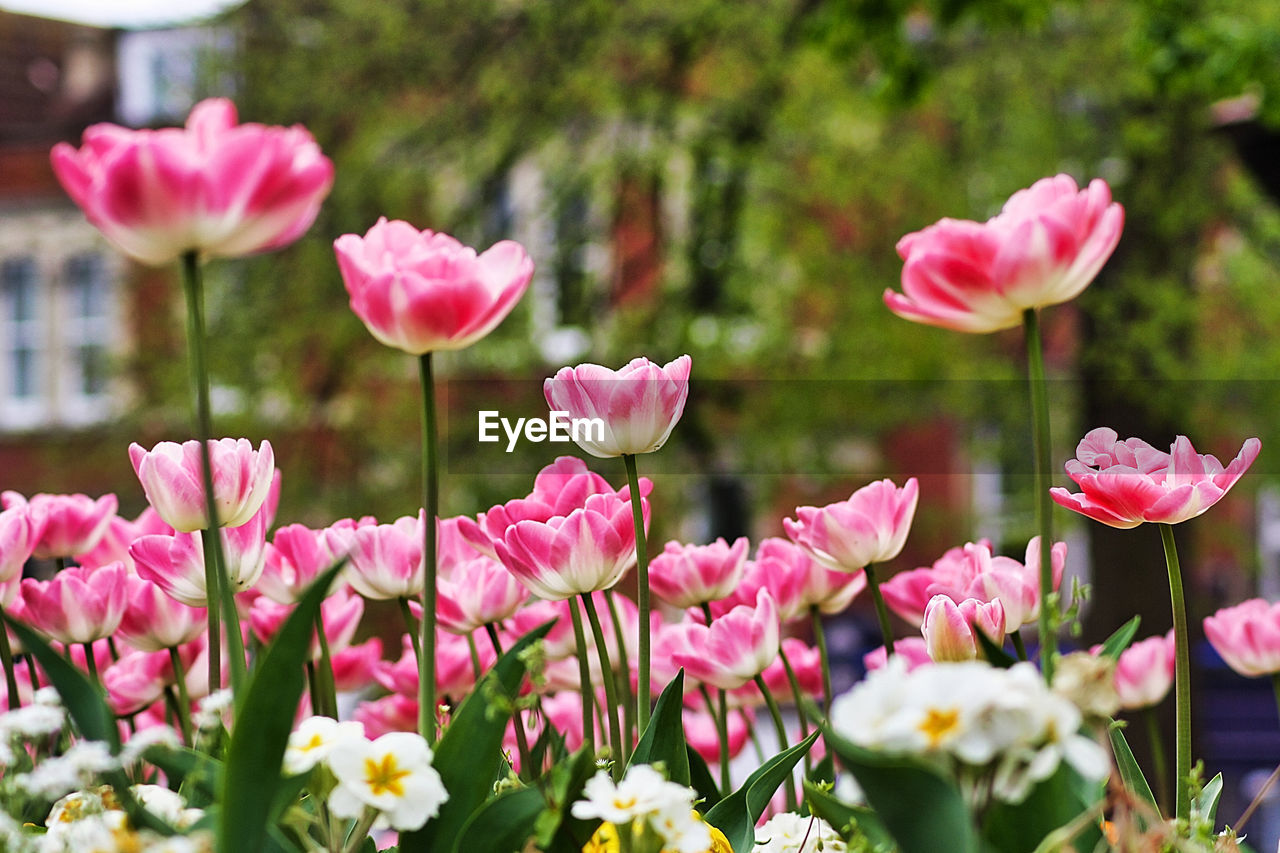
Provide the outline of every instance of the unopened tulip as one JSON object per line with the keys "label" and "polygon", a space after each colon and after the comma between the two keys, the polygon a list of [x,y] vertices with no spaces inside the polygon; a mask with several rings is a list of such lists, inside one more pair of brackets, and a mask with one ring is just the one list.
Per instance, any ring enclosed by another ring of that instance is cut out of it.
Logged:
{"label": "unopened tulip", "polygon": [[684,667],[690,676],[718,688],[730,690],[740,687],[760,674],[777,658],[780,639],[780,625],[776,606],[767,590],[760,590],[754,607],[740,606],[713,621],[710,626],[696,626],[699,630],[692,641],[693,647],[702,651],[694,654],[677,652],[672,656],[676,664]]}
{"label": "unopened tulip", "polygon": [[981,631],[995,644],[1002,645],[1005,634],[1005,621],[1003,608],[998,599],[987,603],[977,599],[966,599],[958,603],[945,595],[939,594],[932,599],[926,609],[921,629],[931,659],[937,662],[973,660],[979,656],[980,650],[976,632]]}
{"label": "unopened tulip", "polygon": [[1256,597],[1234,606],[1221,609],[1203,621],[1206,638],[1231,669],[1244,676],[1255,677],[1280,673],[1280,603],[1272,604]]}
{"label": "unopened tulip", "polygon": [[[129,449],[130,458],[148,500],[165,522],[181,533],[207,529],[210,525],[203,484],[200,443],[194,440],[182,443],[162,442],[149,451],[134,442]],[[262,508],[272,487],[274,472],[274,457],[270,443],[264,440],[256,452],[247,439],[224,439],[209,441],[217,519],[221,526],[232,528],[245,524]]]}
{"label": "unopened tulip", "polygon": [[1131,528],[1145,522],[1174,524],[1199,516],[1221,499],[1245,473],[1261,450],[1258,438],[1247,439],[1238,455],[1225,468],[1215,456],[1197,454],[1186,436],[1178,436],[1166,454],[1138,438],[1119,441],[1117,432],[1109,428],[1098,428],[1089,432],[1078,444],[1076,458],[1066,462],[1066,472],[1082,491],[1074,494],[1062,488],[1051,489],[1052,500],[1065,507],[1115,528]]}
{"label": "unopened tulip", "polygon": [[407,222],[380,219],[364,236],[345,234],[333,242],[337,261],[353,310],[377,341],[414,355],[465,348],[491,332],[509,313],[526,289],[533,275],[533,263],[520,243],[502,241],[480,254],[446,234],[418,229]]}
{"label": "unopened tulip", "polygon": [[789,537],[830,569],[855,573],[871,564],[882,563],[892,559],[901,551],[913,520],[918,498],[918,483],[912,477],[901,489],[888,479],[872,483],[854,492],[848,499],[821,507],[797,507],[797,520],[785,519],[783,525]]}
{"label": "unopened tulip", "polygon": [[544,395],[552,411],[568,413],[569,420],[597,421],[573,436],[574,443],[593,456],[604,458],[653,452],[664,445],[682,415],[687,398],[691,359],[686,354],[662,366],[639,356],[617,371],[590,363],[561,369],[544,383]]}
{"label": "unopened tulip", "polygon": [[205,256],[237,257],[282,247],[298,239],[313,222],[333,180],[333,167],[304,128],[238,124],[234,104],[224,99],[208,99],[194,106],[184,129],[134,130],[110,124],[96,124],[85,130],[80,150],[64,142],[54,146],[50,158],[60,183],[93,224],[119,249],[146,265],[162,265],[193,251]]}
{"label": "unopened tulip", "polygon": [[1175,672],[1175,647],[1173,634],[1171,630],[1164,635],[1152,637],[1133,643],[1121,653],[1114,672],[1114,686],[1122,708],[1126,710],[1135,710],[1156,705],[1165,698],[1173,684]]}
{"label": "unopened tulip", "polygon": [[118,637],[136,649],[148,652],[159,652],[191,642],[207,628],[207,613],[205,608],[189,606],[168,595],[161,586],[143,577],[132,575],[126,578],[127,604],[118,629]]}
{"label": "unopened tulip", "polygon": [[966,332],[985,333],[1020,325],[1025,310],[1064,302],[1074,298],[1091,283],[1118,244],[1123,224],[1123,208],[1112,201],[1107,183],[1096,178],[1082,191],[1070,176],[1060,175],[1042,180],[1016,193],[1006,202],[1001,213],[984,223],[946,218],[921,231],[904,236],[896,246],[903,261],[902,294],[886,289],[883,299],[891,311],[907,320]]}
{"label": "unopened tulip", "polygon": [[465,635],[488,624],[497,624],[511,617],[529,597],[529,590],[498,561],[481,555],[458,567],[453,579],[441,579],[438,583],[437,613],[439,627],[452,633]]}
{"label": "unopened tulip", "polygon": [[749,543],[745,537],[739,537],[731,547],[722,537],[707,546],[686,545],[673,541],[667,543],[662,553],[651,559],[649,579],[653,595],[680,609],[697,606],[727,597],[736,589],[742,578],[748,554]]}
{"label": "unopened tulip", "polygon": [[[208,603],[203,545],[203,535],[210,535],[206,530],[168,536],[159,534],[140,537],[129,547],[138,575],[160,586],[169,596],[192,607],[206,607]],[[263,570],[266,542],[265,538],[266,508],[262,507],[248,522],[233,528],[223,528],[218,531],[221,541],[226,573],[233,593],[240,593],[254,585]]]}
{"label": "unopened tulip", "polygon": [[6,584],[21,576],[23,566],[31,556],[35,546],[36,532],[28,508],[23,504],[0,511],[0,585]]}
{"label": "unopened tulip", "polygon": [[370,525],[358,527],[349,532],[349,561],[344,573],[346,579],[356,591],[367,598],[378,600],[405,598],[412,598],[421,594],[424,582],[423,541],[423,517],[421,511],[418,515],[402,517],[392,524]]}

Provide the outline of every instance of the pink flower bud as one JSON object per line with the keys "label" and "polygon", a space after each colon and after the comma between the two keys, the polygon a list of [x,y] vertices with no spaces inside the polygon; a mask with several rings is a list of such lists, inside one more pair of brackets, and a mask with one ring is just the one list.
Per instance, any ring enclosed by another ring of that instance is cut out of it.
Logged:
{"label": "pink flower bud", "polygon": [[[171,597],[192,607],[206,607],[208,603],[202,538],[208,531],[196,531],[171,535],[148,535],[139,537],[129,548],[139,576],[158,585]],[[266,509],[265,505],[246,523],[234,528],[222,528],[217,532],[221,539],[226,571],[234,594],[250,589],[262,573],[265,555]]]}
{"label": "pink flower bud", "polygon": [[[925,639],[921,637],[906,637],[894,640],[895,656],[904,660],[908,671],[932,662]],[[863,662],[865,668],[868,672],[885,667],[888,657],[886,647],[882,645],[864,655]]]}
{"label": "pink flower bud", "polygon": [[160,585],[139,576],[126,577],[127,605],[118,628],[118,637],[140,651],[157,652],[191,642],[207,628],[207,613],[205,608],[189,606],[168,595]]}
{"label": "pink flower bud", "polygon": [[1232,670],[1246,677],[1255,677],[1280,673],[1280,603],[1270,604],[1259,597],[1234,606],[1221,609],[1204,620],[1205,637]]}
{"label": "pink flower bud", "polygon": [[457,568],[455,580],[441,578],[438,582],[437,617],[440,628],[452,633],[465,635],[488,624],[496,624],[511,617],[529,597],[529,591],[501,563],[488,557],[478,556]]}
{"label": "pink flower bud", "polygon": [[53,640],[66,644],[84,644],[111,636],[117,629],[127,604],[126,570],[122,563],[90,570],[74,566],[61,571],[48,581],[23,579],[21,591],[24,604],[24,616],[34,628]]}
{"label": "pink flower bud", "polygon": [[[20,577],[24,564],[32,555],[36,543],[37,533],[27,505],[23,504],[0,511],[0,585],[6,584]],[[0,598],[0,606],[5,603]]]}
{"label": "pink flower bud", "polygon": [[[204,491],[200,447],[198,440],[181,443],[161,442],[149,452],[134,442],[129,450],[131,460],[148,500],[165,522],[181,533],[205,529],[210,526]],[[274,471],[274,457],[270,443],[264,440],[256,452],[248,439],[223,439],[209,441],[218,522],[225,527],[233,528],[247,523],[265,503],[272,487]]]}
{"label": "pink flower bud", "polygon": [[749,543],[745,537],[740,537],[730,547],[722,537],[708,546],[684,545],[674,541],[668,542],[663,552],[652,559],[649,568],[649,578],[652,594],[678,608],[692,607],[727,597],[736,589],[742,578],[748,553]]}
{"label": "pink flower bud", "polygon": [[975,632],[980,630],[997,645],[1002,644],[1005,636],[1005,622],[1003,608],[999,601],[984,602],[977,599],[966,599],[958,604],[946,595],[939,594],[933,597],[926,609],[921,629],[931,659],[936,662],[973,660],[979,656],[980,651]]}
{"label": "pink flower bud", "polygon": [[1156,705],[1164,699],[1173,684],[1175,669],[1175,645],[1173,633],[1171,629],[1163,636],[1157,636],[1133,643],[1121,653],[1115,669],[1114,684],[1122,709],[1135,710]]}
{"label": "pink flower bud", "polygon": [[95,500],[85,495],[37,494],[28,501],[16,492],[6,490],[1,497],[6,510],[26,506],[36,538],[31,556],[39,558],[69,558],[93,549],[102,538],[117,510],[117,497],[112,493]]}
{"label": "pink flower bud", "polygon": [[684,667],[690,676],[711,685],[728,690],[740,687],[764,671],[778,657],[780,626],[776,605],[768,591],[762,589],[758,594],[755,607],[740,606],[713,621],[710,626],[695,626],[701,629],[693,637],[692,644],[695,649],[701,648],[701,654],[674,653],[673,657],[676,664]]}
{"label": "pink flower bud", "polygon": [[892,559],[901,551],[912,522],[918,499],[918,483],[912,478],[900,489],[887,479],[870,484],[854,492],[849,499],[822,507],[797,507],[797,520],[785,519],[783,523],[788,536],[830,569],[854,573],[873,563],[882,563]]}
{"label": "pink flower bud", "polygon": [[590,363],[561,369],[544,383],[544,394],[552,412],[565,412],[570,420],[598,419],[599,423],[574,435],[574,442],[589,454],[602,458],[653,452],[663,446],[682,415],[687,397],[691,358],[685,354],[661,367],[643,357],[636,358],[617,371]]}
{"label": "pink flower bud", "polygon": [[392,524],[368,525],[349,530],[349,562],[344,572],[346,580],[361,595],[376,600],[412,598],[422,593],[425,574],[423,551],[423,518],[421,510],[418,515],[402,517]]}

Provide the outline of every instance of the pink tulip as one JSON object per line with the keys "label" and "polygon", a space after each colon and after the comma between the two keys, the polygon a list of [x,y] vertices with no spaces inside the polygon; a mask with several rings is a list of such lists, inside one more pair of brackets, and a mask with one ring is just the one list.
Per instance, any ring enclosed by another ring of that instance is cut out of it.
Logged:
{"label": "pink tulip", "polygon": [[382,660],[382,643],[379,638],[373,637],[363,643],[353,645],[333,653],[331,658],[336,690],[340,692],[353,691],[362,691],[375,684],[375,670]]}
{"label": "pink tulip", "polygon": [[[714,766],[720,757],[720,738],[714,720],[709,713],[687,707],[682,710],[683,727],[687,743],[709,764]],[[727,722],[728,754],[731,759],[737,757],[744,748],[749,736],[749,729],[743,712],[729,713]]]}
{"label": "pink tulip", "polygon": [[34,628],[53,640],[66,644],[84,644],[111,636],[117,629],[127,604],[126,570],[122,563],[90,570],[75,566],[65,569],[47,581],[23,579],[21,591],[24,604],[24,616]]}
{"label": "pink tulip", "polygon": [[[573,510],[568,516],[551,518],[547,522],[521,521],[508,528],[502,541],[495,542],[496,551],[503,564],[535,595],[550,600],[570,598],[575,595],[613,587],[636,560],[633,518],[630,503],[614,493],[589,496],[583,508]],[[644,517],[648,517],[646,500]]]}
{"label": "pink tulip", "polygon": [[369,525],[350,530],[350,546],[349,561],[344,573],[347,582],[360,594],[374,600],[413,598],[421,594],[424,582],[423,537],[423,517],[421,511],[417,515],[402,517],[392,524]]}
{"label": "pink tulip", "polygon": [[[705,626],[689,619],[678,622],[658,623],[652,635],[651,693],[660,694],[675,677],[682,667],[674,661],[676,654],[699,655],[702,647],[698,644],[705,640]],[[699,681],[686,672],[683,687],[685,696],[697,693]]]}
{"label": "pink tulip", "polygon": [[1175,672],[1175,646],[1173,633],[1171,629],[1164,636],[1155,636],[1133,643],[1121,653],[1115,669],[1114,684],[1122,708],[1126,710],[1136,710],[1156,705],[1164,699],[1173,684]]}
{"label": "pink tulip", "polygon": [[950,548],[930,567],[924,567],[897,573],[879,586],[887,606],[906,621],[918,627],[922,621],[925,608],[935,594],[949,590],[961,590],[972,578],[970,545],[975,544],[985,548],[990,552],[991,542],[984,539],[978,542]]}
{"label": "pink tulip", "polygon": [[1280,603],[1270,604],[1262,599],[1254,598],[1234,606],[1221,609],[1203,621],[1206,638],[1232,670],[1249,678],[1280,673]]}
{"label": "pink tulip", "polygon": [[167,651],[133,651],[124,655],[117,661],[109,665],[102,674],[102,680],[111,709],[118,715],[133,714],[162,698],[165,686],[176,684],[170,656]]}
{"label": "pink tulip", "polygon": [[[193,607],[206,607],[208,603],[202,538],[208,531],[172,534],[140,536],[129,548],[139,576],[160,586],[171,598]],[[266,509],[265,504],[248,522],[233,528],[222,528],[218,532],[221,539],[226,572],[233,593],[240,593],[252,587],[262,573],[265,555]]]}
{"label": "pink tulip", "polygon": [[543,640],[544,653],[549,661],[554,661],[572,657],[576,654],[576,645],[574,637],[570,612],[571,602],[562,599],[553,601],[535,600],[528,603],[513,614],[508,622],[514,636],[518,638],[555,618],[555,623]]}
{"label": "pink tulip", "polygon": [[[820,651],[797,638],[787,637],[781,640],[781,647],[794,671],[798,685],[804,694],[814,697],[822,696],[823,682]],[[781,654],[760,673],[766,685],[775,697],[792,695],[792,688]],[[749,682],[731,693],[731,704],[739,708],[751,708],[765,705],[764,697],[753,682]]]}
{"label": "pink tulip", "polygon": [[663,446],[682,415],[687,397],[692,358],[684,355],[661,367],[645,358],[636,358],[617,371],[593,364],[561,368],[555,376],[544,381],[544,395],[552,412],[566,412],[569,419],[597,419],[598,423],[572,436],[576,444],[591,455],[603,458],[653,452]]}
{"label": "pink tulip", "polygon": [[441,578],[437,584],[437,624],[443,629],[452,633],[465,635],[488,624],[496,624],[511,617],[529,597],[529,591],[501,563],[488,557],[479,556],[458,567],[452,579]]}
{"label": "pink tulip", "polygon": [[898,316],[917,322],[966,332],[985,333],[1020,325],[1024,310],[1073,300],[1093,280],[1118,244],[1123,224],[1123,208],[1112,201],[1107,183],[1096,178],[1083,191],[1069,175],[1043,179],[1011,196],[1000,214],[984,223],[946,218],[921,231],[904,236],[896,246],[903,261],[902,294],[886,289],[884,302]]}
{"label": "pink tulip", "polygon": [[141,577],[132,575],[126,578],[127,605],[118,628],[118,637],[136,649],[148,652],[158,652],[191,642],[207,628],[207,613],[204,607],[196,608],[180,602],[167,594],[160,585]]}
{"label": "pink tulip", "polygon": [[[575,509],[583,507],[589,496],[614,493],[624,496],[630,493],[625,490],[615,490],[604,478],[588,469],[585,463],[579,457],[557,457],[554,463],[545,467],[536,475],[533,490],[526,498],[515,499],[494,507],[474,520],[464,517],[457,519],[459,532],[473,548],[496,559],[493,542],[502,539],[507,529],[518,521],[529,520],[544,522],[555,516],[566,516]],[[647,497],[652,489],[652,482],[646,478],[639,478],[641,497]]]}
{"label": "pink tulip", "polygon": [[1225,495],[1245,473],[1260,451],[1260,441],[1256,438],[1247,439],[1238,455],[1226,468],[1212,455],[1198,455],[1186,436],[1178,436],[1167,454],[1136,438],[1120,441],[1116,432],[1109,428],[1098,428],[1089,432],[1078,444],[1076,458],[1066,463],[1066,472],[1082,491],[1078,495],[1061,488],[1051,489],[1052,499],[1061,505],[1112,527],[1131,528],[1144,522],[1179,523],[1202,514]]}
{"label": "pink tulip", "polygon": [[523,246],[511,241],[501,241],[480,255],[447,234],[417,229],[407,222],[381,219],[364,235],[344,234],[333,243],[338,265],[350,299],[350,307],[379,342],[417,356],[431,351],[463,349],[488,334],[504,319],[524,293],[535,269]]}
{"label": "pink tulip", "polygon": [[975,632],[981,630],[995,645],[1002,645],[1005,635],[1005,618],[1003,608],[999,600],[988,602],[970,598],[957,603],[943,593],[933,597],[926,609],[921,628],[931,659],[936,662],[972,660],[980,656],[979,643]]}
{"label": "pink tulip", "polygon": [[416,732],[419,705],[416,698],[399,694],[393,694],[377,700],[363,702],[358,705],[353,715],[354,720],[363,724],[366,738],[376,738],[392,732]]}
{"label": "pink tulip", "polygon": [[[925,639],[921,637],[907,637],[894,640],[895,656],[905,661],[908,671],[932,662]],[[885,646],[881,646],[863,655],[863,663],[867,672],[885,667],[888,657]]]}
{"label": "pink tulip", "polygon": [[0,511],[0,585],[6,584],[21,576],[23,566],[31,556],[36,544],[37,532],[28,508],[25,503]]}
{"label": "pink tulip", "polygon": [[[332,546],[337,540],[329,535],[327,530],[313,530],[301,524],[292,524],[277,529],[265,549],[263,571],[256,588],[264,595],[280,604],[291,604],[297,601],[319,574],[332,567],[345,552],[335,552]],[[349,519],[335,523],[334,527],[353,531],[358,523]]]}
{"label": "pink tulip", "polygon": [[69,558],[77,554],[91,550],[101,540],[117,510],[117,497],[112,493],[95,500],[83,494],[36,494],[27,500],[17,492],[6,491],[0,497],[6,510],[26,506],[33,528],[37,534],[32,555],[37,558]]}
{"label": "pink tulip", "polygon": [[[343,589],[325,598],[321,605],[321,618],[330,652],[335,655],[349,646],[364,612],[364,602],[362,598]],[[270,643],[294,609],[294,604],[279,604],[264,596],[255,601],[250,614],[250,622],[254,635],[264,644]],[[317,661],[322,657],[319,642],[313,638],[309,654],[310,660]]]}
{"label": "pink tulip", "polygon": [[918,499],[918,483],[912,477],[901,489],[888,479],[872,483],[854,492],[849,499],[822,507],[797,507],[797,520],[784,519],[783,524],[788,536],[826,566],[834,570],[856,572],[870,564],[887,562],[900,554],[913,519]]}
{"label": "pink tulip", "polygon": [[[711,604],[712,616],[717,618],[740,605],[753,606],[759,589],[767,589],[773,598],[778,609],[780,621],[784,624],[809,617],[806,597],[809,569],[815,562],[807,552],[787,540],[772,538],[764,540],[758,545],[756,559],[746,563],[742,580],[730,595]],[[854,580],[857,576],[841,572],[840,577]],[[859,588],[866,586],[864,576]],[[822,571],[834,574],[822,567]]]}
{"label": "pink tulip", "polygon": [[[805,616],[810,607],[816,607],[821,613],[830,615],[843,612],[867,585],[865,573],[852,574],[841,571],[832,571],[814,559],[809,551],[785,539],[771,538],[761,541],[757,549],[756,562],[761,572],[767,575],[782,571],[791,572],[799,581],[798,616]],[[780,600],[780,613],[783,608]]]}
{"label": "pink tulip", "polygon": [[761,673],[777,658],[780,638],[780,625],[776,606],[767,590],[760,590],[754,607],[741,606],[714,620],[710,626],[695,626],[701,629],[695,633],[691,644],[702,653],[691,654],[678,652],[672,656],[676,664],[684,667],[690,676],[713,686],[728,690],[740,687]]}
{"label": "pink tulip", "polygon": [[[148,500],[165,522],[181,533],[205,529],[210,526],[204,491],[200,446],[195,440],[182,443],[160,442],[149,452],[134,442],[129,449],[130,458]],[[272,488],[274,471],[274,456],[270,443],[264,440],[256,452],[248,440],[225,438],[209,442],[217,514],[220,525],[231,528],[246,524],[264,504]]]}
{"label": "pink tulip", "polygon": [[149,266],[163,265],[190,251],[206,256],[236,257],[279,248],[294,242],[309,228],[333,182],[333,167],[303,127],[282,128],[251,124],[238,125],[235,105],[224,99],[208,99],[194,106],[184,129],[133,130],[109,124],[96,124],[85,130],[81,149],[62,142],[51,153],[52,166],[63,187],[95,226],[124,253]]}
{"label": "pink tulip", "polygon": [[666,543],[663,552],[652,559],[649,566],[649,578],[652,594],[674,606],[682,609],[696,606],[727,597],[736,589],[742,578],[748,553],[749,543],[745,537],[740,537],[730,547],[722,537],[706,546],[686,545],[673,541]]}

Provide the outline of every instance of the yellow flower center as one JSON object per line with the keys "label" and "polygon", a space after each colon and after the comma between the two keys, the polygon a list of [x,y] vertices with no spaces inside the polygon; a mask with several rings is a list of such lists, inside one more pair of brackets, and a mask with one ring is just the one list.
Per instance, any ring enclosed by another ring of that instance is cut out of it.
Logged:
{"label": "yellow flower center", "polygon": [[299,748],[303,753],[323,746],[325,742],[319,733],[312,735],[311,739],[305,744]]}
{"label": "yellow flower center", "polygon": [[924,720],[919,724],[919,729],[928,738],[931,747],[935,747],[951,732],[959,726],[959,712],[954,709],[941,710],[937,709],[929,709]]}
{"label": "yellow flower center", "polygon": [[614,808],[621,810],[628,809],[634,807],[638,799],[635,796],[627,798],[615,797],[612,803]]}
{"label": "yellow flower center", "polygon": [[404,797],[404,787],[400,780],[412,774],[410,770],[399,768],[394,755],[386,753],[380,763],[370,758],[365,758],[366,782],[374,796],[380,796],[386,791],[397,797]]}

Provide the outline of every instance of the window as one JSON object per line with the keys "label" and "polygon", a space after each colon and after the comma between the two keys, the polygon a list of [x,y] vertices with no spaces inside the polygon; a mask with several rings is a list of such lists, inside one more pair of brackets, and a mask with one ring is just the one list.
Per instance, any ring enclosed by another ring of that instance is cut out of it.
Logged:
{"label": "window", "polygon": [[38,267],[33,257],[22,256],[6,259],[0,266],[0,369],[0,396],[4,401],[2,419],[12,426],[33,426],[44,417],[44,408],[40,392],[44,365],[40,345],[44,325],[39,297],[40,284]]}
{"label": "window", "polygon": [[62,281],[62,380],[59,384],[65,421],[82,422],[98,420],[106,415],[107,374],[109,347],[111,336],[109,303],[111,290],[105,262],[101,254],[90,251],[72,255],[64,263]]}

